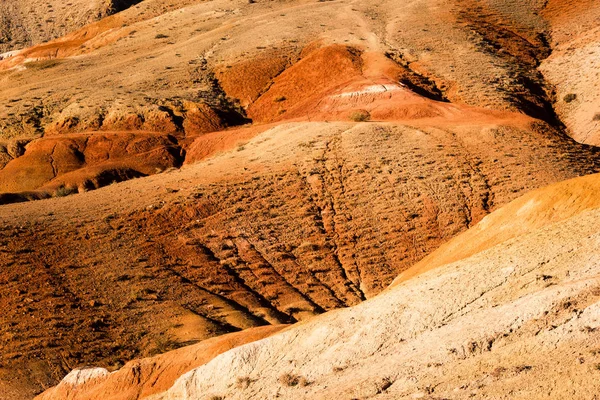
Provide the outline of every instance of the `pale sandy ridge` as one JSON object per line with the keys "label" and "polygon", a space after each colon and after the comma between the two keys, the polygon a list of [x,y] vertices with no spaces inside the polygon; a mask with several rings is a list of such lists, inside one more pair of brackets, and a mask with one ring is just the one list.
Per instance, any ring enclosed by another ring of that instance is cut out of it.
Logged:
{"label": "pale sandy ridge", "polygon": [[580,142],[595,145],[600,145],[600,96],[598,88],[600,84],[600,30],[598,26],[600,21],[600,4],[596,1],[584,0],[578,1],[569,0],[565,1],[550,1],[542,14],[550,21],[553,52],[541,65],[540,69],[551,84],[556,88],[556,99],[555,108],[559,116],[566,126],[570,135]]}
{"label": "pale sandy ridge", "polygon": [[271,335],[281,330],[285,326],[265,326],[225,335],[204,341],[198,344],[150,358],[131,361],[122,368],[111,373],[103,368],[85,368],[74,370],[63,379],[59,385],[46,391],[35,398],[39,400],[52,399],[97,399],[128,400],[142,398],[165,390],[170,387],[177,377],[190,370],[209,361],[216,356],[230,349]]}

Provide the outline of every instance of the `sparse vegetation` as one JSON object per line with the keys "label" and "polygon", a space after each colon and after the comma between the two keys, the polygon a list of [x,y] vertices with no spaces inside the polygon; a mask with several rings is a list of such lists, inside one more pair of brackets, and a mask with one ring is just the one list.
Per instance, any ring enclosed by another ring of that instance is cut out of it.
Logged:
{"label": "sparse vegetation", "polygon": [[[535,301],[536,292],[574,277],[594,280],[593,257],[575,258],[576,221],[549,240],[566,242],[534,258],[545,236],[512,245],[518,254],[496,245],[497,264],[465,253],[485,247],[476,241],[497,236],[476,235],[474,247],[455,245],[459,273],[444,267],[390,289],[390,298],[357,305],[383,291],[395,277],[491,212],[524,193],[560,180],[599,171],[600,154],[569,139],[573,119],[586,129],[600,127],[600,109],[590,108],[591,68],[566,75],[570,82],[552,80],[553,45],[552,26],[539,35],[498,16],[494,0],[482,8],[438,1],[435,7],[406,7],[390,14],[393,5],[319,3],[318,11],[286,1],[266,2],[243,8],[192,1],[142,2],[137,8],[74,35],[78,40],[52,42],[31,53],[30,61],[56,54],[59,59],[23,63],[21,56],[1,63],[13,72],[0,72],[4,98],[0,105],[2,179],[0,201],[23,201],[40,194],[59,197],[112,184],[111,188],[65,199],[6,207],[0,239],[4,307],[0,323],[1,384],[37,393],[78,365],[128,365],[115,377],[120,391],[144,392],[144,385],[170,387],[179,373],[203,365],[197,377],[213,377],[190,397],[214,400],[252,396],[307,397],[324,389],[359,398],[413,394],[423,397],[494,396],[506,381],[516,394],[531,381],[570,386],[545,367],[563,354],[546,345],[548,334],[576,348],[557,372],[600,375],[600,358],[590,356],[599,327],[586,318],[593,282],[553,296],[555,287],[541,294],[554,301]],[[370,29],[401,21],[385,35],[385,46],[398,53],[385,55],[359,43],[378,36]],[[522,207],[523,217],[511,219],[501,238],[524,227],[542,207]],[[143,363],[129,361],[209,338],[209,342]],[[507,308],[504,301],[530,296],[534,301]],[[30,145],[11,152],[12,140],[35,141]],[[481,330],[466,332],[481,314]],[[126,380],[132,375],[152,375],[155,379]],[[574,304],[555,309],[567,295]],[[118,184],[155,173],[173,173]],[[595,226],[591,218],[585,233],[589,237]],[[503,319],[485,326],[499,312]],[[574,253],[560,258],[563,248]],[[526,349],[540,353],[529,358]]]}
{"label": "sparse vegetation", "polygon": [[246,376],[244,377],[238,377],[236,383],[236,387],[240,389],[245,389],[249,387],[252,382],[251,378]]}
{"label": "sparse vegetation", "polygon": [[129,294],[129,301],[132,302],[139,301],[143,299],[143,295],[141,291],[136,289],[132,289]]}
{"label": "sparse vegetation", "polygon": [[289,373],[285,373],[279,377],[279,381],[282,385],[290,387],[299,386],[306,386],[310,383],[304,377],[296,375]]}
{"label": "sparse vegetation", "polygon": [[154,348],[150,352],[151,355],[162,354],[175,349],[178,347],[178,343],[171,338],[167,336],[161,336],[156,338],[154,342]]}
{"label": "sparse vegetation", "polygon": [[364,122],[369,121],[371,117],[369,112],[362,110],[360,111],[356,111],[350,114],[350,119],[355,122]]}
{"label": "sparse vegetation", "polygon": [[378,394],[385,392],[388,388],[392,386],[393,382],[392,378],[386,377],[385,377],[375,384],[376,388]]}
{"label": "sparse vegetation", "polygon": [[49,59],[45,60],[35,61],[28,62],[24,64],[27,69],[34,70],[43,70],[52,68],[60,64],[61,62],[60,60],[54,59]]}
{"label": "sparse vegetation", "polygon": [[57,197],[64,197],[72,194],[76,192],[76,190],[72,188],[64,186],[61,186],[55,191],[54,196]]}
{"label": "sparse vegetation", "polygon": [[520,366],[516,366],[514,369],[516,373],[520,373],[526,371],[528,371],[532,369],[532,366],[526,365],[522,365]]}

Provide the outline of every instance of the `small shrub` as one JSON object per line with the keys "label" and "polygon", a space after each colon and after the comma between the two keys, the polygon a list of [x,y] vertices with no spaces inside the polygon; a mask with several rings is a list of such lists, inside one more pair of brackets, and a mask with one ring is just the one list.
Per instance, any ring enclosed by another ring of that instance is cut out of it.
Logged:
{"label": "small shrub", "polygon": [[421,215],[417,213],[412,213],[408,215],[408,219],[411,220],[418,218]]}
{"label": "small shrub", "polygon": [[296,386],[307,386],[309,383],[306,378],[296,375],[289,373],[288,373],[281,375],[279,378],[280,383],[285,386],[291,387]]}
{"label": "small shrub", "polygon": [[298,386],[304,387],[309,385],[310,383],[307,379],[301,376],[298,380]]}
{"label": "small shrub", "polygon": [[596,113],[592,119],[594,121],[600,121],[600,112],[598,113]]}
{"label": "small shrub", "polygon": [[577,95],[573,93],[569,93],[563,97],[563,99],[565,103],[569,103],[573,101],[577,98]]}
{"label": "small shrub", "polygon": [[377,394],[380,394],[386,391],[394,383],[391,378],[387,377],[386,377],[377,382],[376,385]]}
{"label": "small shrub", "polygon": [[76,191],[72,188],[69,188],[64,186],[60,186],[55,192],[55,197],[64,197],[72,194]]}
{"label": "small shrub", "polygon": [[361,111],[357,111],[353,112],[350,116],[350,119],[355,122],[363,122],[368,121],[371,117],[369,112],[362,110]]}
{"label": "small shrub", "polygon": [[157,34],[155,37],[155,39],[165,39],[169,37],[168,35],[162,34]]}
{"label": "small shrub", "polygon": [[245,376],[247,377],[239,377],[237,378],[236,387],[240,389],[245,389],[249,387],[252,382],[252,381],[249,377]]}
{"label": "small shrub", "polygon": [[24,64],[27,69],[36,70],[43,70],[47,69],[52,68],[60,64],[60,61],[55,59],[46,59],[48,60],[43,60],[37,61],[27,62]]}
{"label": "small shrub", "polygon": [[129,294],[129,301],[132,302],[139,301],[143,299],[143,297],[140,291],[133,288]]}
{"label": "small shrub", "polygon": [[521,366],[516,366],[514,369],[516,373],[520,373],[526,371],[528,371],[532,369],[532,366],[526,365],[519,365]]}
{"label": "small shrub", "polygon": [[287,100],[288,99],[284,96],[278,96],[273,100],[276,102],[282,102]]}

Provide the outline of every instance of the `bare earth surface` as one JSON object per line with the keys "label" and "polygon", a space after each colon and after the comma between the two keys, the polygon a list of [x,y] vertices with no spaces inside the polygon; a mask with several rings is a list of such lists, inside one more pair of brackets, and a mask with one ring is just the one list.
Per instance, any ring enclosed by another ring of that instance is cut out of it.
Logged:
{"label": "bare earth surface", "polygon": [[4,0],[0,5],[0,54],[24,48],[60,37],[91,22],[127,8],[140,0],[74,0],[68,2],[53,0],[30,0],[26,1],[18,0]]}
{"label": "bare earth surface", "polygon": [[[236,348],[181,376],[168,391],[147,397],[151,399],[235,399],[298,398],[315,399],[331,397],[369,399],[424,398],[428,399],[447,398],[522,399],[562,398],[585,399],[599,390],[598,373],[600,340],[597,333],[600,328],[598,267],[599,263],[598,209],[588,201],[600,188],[599,174],[536,191],[489,216],[496,224],[483,221],[474,228],[484,235],[495,230],[498,222],[518,219],[537,220],[537,225],[520,232],[518,237],[501,242],[469,257],[439,267],[398,285],[355,307],[330,312],[265,339]],[[107,393],[118,388],[125,390],[129,386],[118,381],[119,372],[111,374],[97,370],[87,383],[73,383],[70,377],[40,398],[49,398],[60,389],[75,399],[114,398],[92,395],[99,387]],[[562,205],[560,222],[536,216],[539,211],[552,215],[553,205],[546,202],[546,194]],[[471,242],[471,230],[453,240],[457,244]],[[167,357],[176,358],[176,352],[152,359],[158,364]],[[432,255],[442,255],[447,249],[441,248]]]}
{"label": "bare earth surface", "polygon": [[[265,398],[383,398],[456,398],[515,399],[562,398],[585,399],[600,389],[598,380],[600,312],[598,270],[599,260],[598,209],[581,212],[562,222],[531,230],[517,239],[507,241],[473,256],[426,273],[353,308],[329,313],[270,338],[232,350],[180,378],[170,390],[151,399],[190,399],[217,396],[234,399]],[[505,215],[510,218],[517,218],[537,209],[519,209],[520,213]],[[246,377],[250,382],[246,388],[235,386],[239,379]],[[292,386],[286,373],[294,376],[299,383]],[[598,191],[598,175],[590,186]],[[545,194],[542,190],[536,193],[542,202]],[[577,205],[580,198],[571,198]]]}
{"label": "bare earth surface", "polygon": [[598,4],[594,1],[415,0],[339,1],[146,0],[139,2],[86,2],[84,6],[11,0],[0,4],[0,50],[0,87],[0,399],[29,399],[63,381],[42,395],[43,399],[234,398],[403,398],[583,398],[596,390],[597,358],[597,216],[600,163],[600,99],[598,95]]}

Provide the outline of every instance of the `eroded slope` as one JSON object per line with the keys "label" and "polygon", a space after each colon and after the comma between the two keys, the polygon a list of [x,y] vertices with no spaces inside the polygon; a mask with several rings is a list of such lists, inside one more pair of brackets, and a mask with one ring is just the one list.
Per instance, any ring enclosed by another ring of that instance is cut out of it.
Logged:
{"label": "eroded slope", "polygon": [[[352,309],[327,314],[271,338],[233,350],[181,378],[168,392],[152,399],[209,398],[214,395],[229,398],[265,398],[279,396],[290,398],[327,398],[334,396],[361,398],[436,398],[440,397],[515,398],[584,398],[598,390],[598,355],[600,321],[598,311],[600,300],[598,273],[599,248],[598,209],[582,212],[563,222],[530,232],[465,260],[450,264],[420,276]],[[246,388],[231,388],[240,377],[247,377],[250,383]],[[587,195],[582,187],[582,196],[570,197],[576,210]],[[506,216],[517,219],[528,211]],[[304,384],[290,384],[289,376]],[[597,191],[598,176],[592,186]],[[569,379],[556,379],[558,374]]]}
{"label": "eroded slope", "polygon": [[[393,2],[383,0],[367,5],[357,2],[268,2],[171,0],[167,2],[147,0],[136,6],[87,26],[60,39],[20,51],[0,63],[0,81],[5,86],[0,96],[0,167],[23,155],[26,144],[39,137],[69,133],[142,130],[176,135],[177,140],[249,121],[266,122],[299,119],[347,120],[359,105],[369,104],[375,120],[410,119],[452,114],[453,107],[425,104],[422,99],[394,97],[399,84],[429,98],[458,104],[524,113],[561,128],[553,107],[556,99],[537,67],[553,50],[548,41],[554,31],[563,36],[572,33],[567,22],[578,16],[553,4],[485,1],[454,2],[422,0],[399,7]],[[586,107],[592,131],[595,115],[590,114],[595,102],[591,92]],[[15,198],[44,197],[53,193],[43,189],[44,194],[20,196]],[[582,140],[573,124],[567,121],[576,139]],[[362,103],[354,104],[354,93],[362,94]],[[72,182],[71,190],[82,189],[81,182]],[[370,89],[375,98],[365,102]],[[564,76],[559,67],[551,73]],[[281,27],[296,27],[282,33]],[[140,175],[147,174],[131,166]]]}
{"label": "eroded slope", "polygon": [[[291,398],[317,399],[334,397],[370,399],[477,397],[487,399],[587,398],[598,390],[600,287],[598,270],[600,255],[599,209],[588,199],[600,189],[600,177],[596,176],[556,185],[548,189],[552,198],[561,203],[562,214],[571,216],[556,223],[549,220],[526,231],[516,230],[514,238],[473,255],[422,274],[352,308],[334,311],[297,325],[268,338],[232,349],[184,375],[168,391],[145,398],[170,400],[228,398],[236,399]],[[93,398],[93,389],[100,387],[109,390],[115,385],[113,377],[102,377],[88,384],[75,385],[67,379],[59,386],[74,399]],[[540,210],[535,207],[517,208],[510,206],[489,216],[495,220],[535,220]],[[483,223],[475,229],[484,234],[491,225]],[[534,196],[542,203],[546,194],[543,188]],[[467,231],[462,237],[468,246],[471,237]],[[169,355],[152,359],[158,363]],[[50,390],[45,398],[53,398]]]}
{"label": "eroded slope", "polygon": [[[593,171],[597,162],[595,153],[566,139],[559,141],[544,130],[515,126],[478,125],[469,124],[411,127],[390,123],[289,123],[270,128],[230,151],[177,170],[64,198],[3,206],[0,261],[5,267],[2,271],[2,339],[6,350],[2,381],[4,393],[18,388],[27,392],[56,382],[74,366],[94,364],[117,367],[124,361],[224,333],[267,324],[279,324],[303,320],[327,310],[354,305],[382,290],[400,273],[459,232],[476,223],[492,209],[533,188]],[[212,134],[197,139],[210,146]]]}
{"label": "eroded slope", "polygon": [[[58,40],[21,51],[0,62],[0,167],[1,200],[14,201],[82,192],[66,198],[2,207],[0,242],[1,337],[0,397],[27,398],[58,382],[71,368],[92,364],[114,369],[133,358],[150,355],[233,331],[306,320],[327,310],[352,306],[381,292],[396,276],[495,209],[527,191],[599,170],[597,149],[578,144],[565,135],[552,107],[555,98],[536,67],[549,53],[547,25],[538,2],[457,2],[418,0],[401,7],[390,1],[281,2],[146,0],[138,6],[89,25]],[[160,172],[164,173],[87,193],[88,189]],[[252,120],[263,125],[224,130]],[[271,389],[258,386],[249,393],[260,397]]]}

